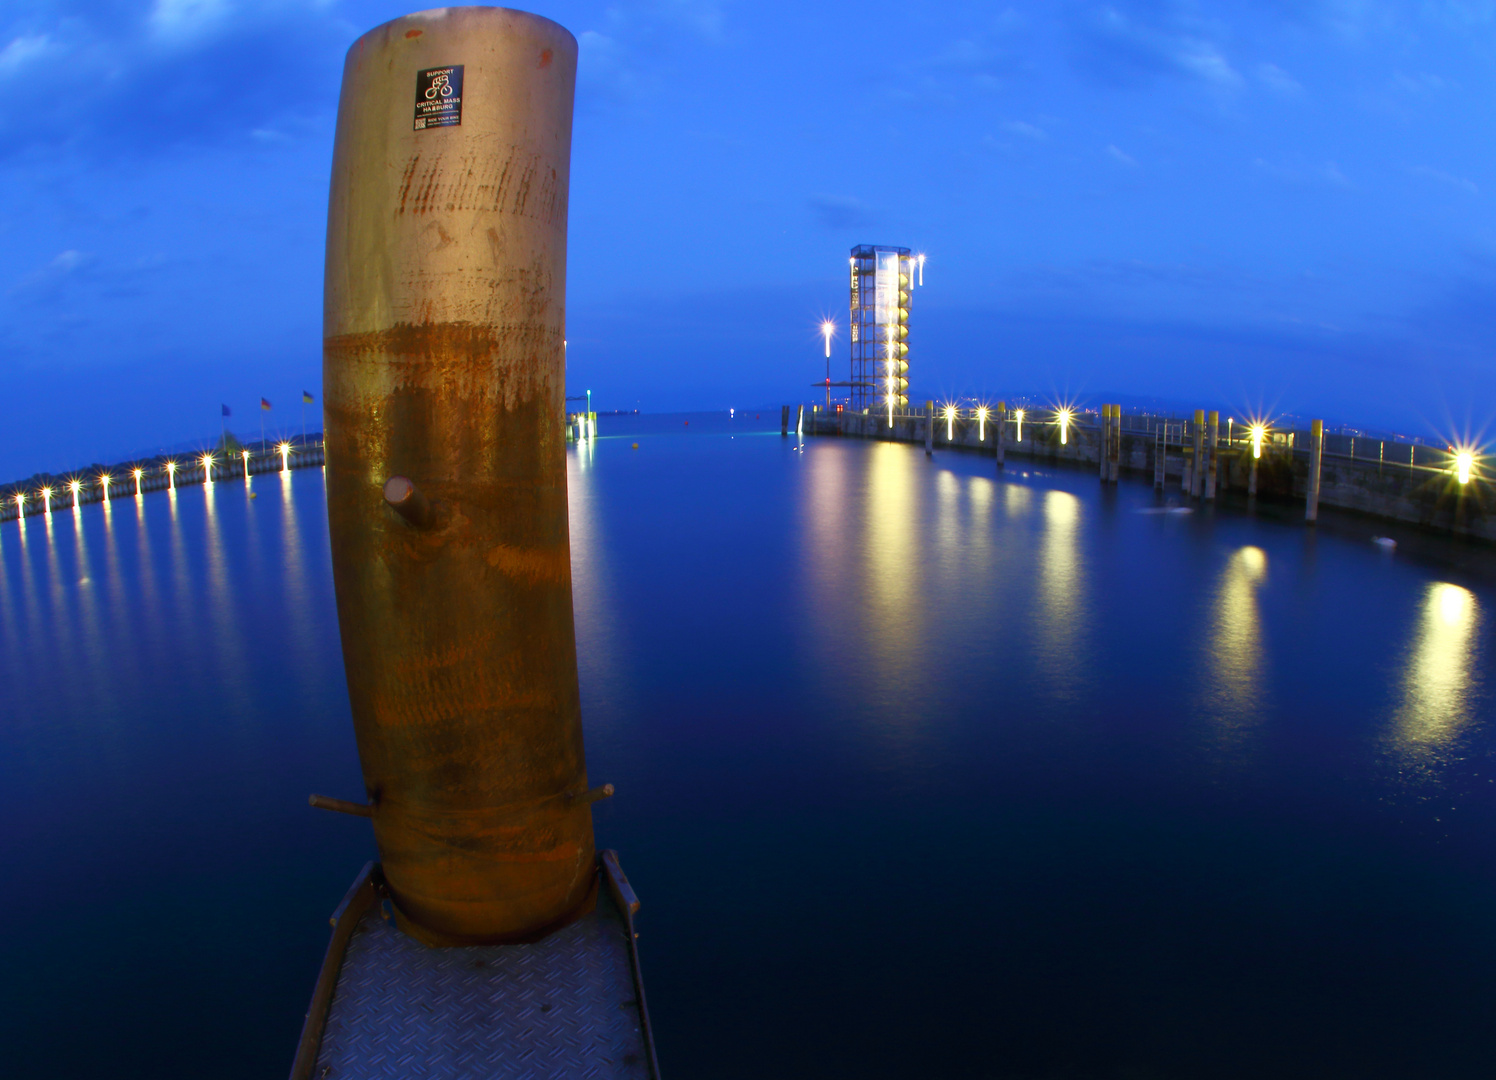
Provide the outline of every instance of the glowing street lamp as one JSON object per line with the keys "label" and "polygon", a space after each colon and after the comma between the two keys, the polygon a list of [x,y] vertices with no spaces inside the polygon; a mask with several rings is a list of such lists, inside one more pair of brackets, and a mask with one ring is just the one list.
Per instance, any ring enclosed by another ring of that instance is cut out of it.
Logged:
{"label": "glowing street lamp", "polygon": [[247,482],[250,478],[249,467],[249,461],[252,453],[246,449],[241,451],[243,461],[245,478]]}
{"label": "glowing street lamp", "polygon": [[1474,460],[1474,454],[1468,450],[1459,450],[1455,456],[1455,462],[1458,482],[1463,486],[1469,482]]}
{"label": "glowing street lamp", "polygon": [[138,467],[132,470],[136,486],[136,496],[139,497],[142,493],[142,482],[144,469]]}
{"label": "glowing street lamp", "polygon": [[1022,443],[1022,426],[1025,416],[1025,410],[1019,407],[1015,412],[1017,442]]}
{"label": "glowing street lamp", "polygon": [[280,454],[282,458],[282,472],[288,471],[288,458],[291,447],[290,443],[283,441],[277,445],[277,450]]}
{"label": "glowing street lamp", "polygon": [[947,405],[944,410],[944,416],[947,421],[947,442],[953,442],[953,423],[956,413],[956,408],[952,405]]}
{"label": "glowing street lamp", "polygon": [[829,359],[831,355],[830,350],[830,343],[835,330],[835,324],[831,320],[827,320],[822,323],[821,328],[825,344],[825,357]]}
{"label": "glowing street lamp", "polygon": [[979,423],[979,442],[985,443],[985,423],[987,419],[989,411],[987,407],[983,406],[976,410]]}
{"label": "glowing street lamp", "polygon": [[26,496],[24,492],[19,492],[14,496],[17,507],[17,515],[18,519],[24,517],[24,508],[26,500]]}
{"label": "glowing street lamp", "polygon": [[918,276],[918,285],[923,287],[923,268],[927,257],[922,253],[917,256]]}
{"label": "glowing street lamp", "polygon": [[1060,441],[1061,445],[1067,445],[1068,429],[1072,414],[1070,408],[1061,408],[1056,411],[1056,421],[1059,425],[1060,429]]}
{"label": "glowing street lamp", "polygon": [[41,491],[44,501],[44,514],[50,515],[50,500],[53,490],[50,486],[42,487]]}
{"label": "glowing street lamp", "polygon": [[72,506],[75,510],[79,508],[79,496],[81,489],[81,482],[75,478],[69,481],[69,487],[72,498]]}
{"label": "glowing street lamp", "polygon": [[1253,458],[1260,459],[1261,453],[1262,443],[1267,430],[1265,424],[1259,423],[1255,423],[1250,426],[1250,435],[1252,444]]}
{"label": "glowing street lamp", "polygon": [[215,460],[212,454],[205,454],[201,458],[201,463],[203,467],[205,476],[204,479],[205,484],[211,485],[213,481],[212,468]]}
{"label": "glowing street lamp", "polygon": [[112,478],[108,472],[100,474],[99,479],[103,501],[107,503],[109,500],[109,491]]}
{"label": "glowing street lamp", "polygon": [[174,477],[177,467],[177,463],[173,460],[166,461],[166,468],[168,473],[169,483],[169,490],[174,490]]}

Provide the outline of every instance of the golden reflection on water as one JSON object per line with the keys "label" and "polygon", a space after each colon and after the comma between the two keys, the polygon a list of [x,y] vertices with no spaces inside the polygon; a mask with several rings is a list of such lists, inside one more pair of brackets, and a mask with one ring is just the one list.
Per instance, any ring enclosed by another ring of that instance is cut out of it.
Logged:
{"label": "golden reflection on water", "polygon": [[615,614],[606,601],[611,592],[607,558],[609,548],[602,530],[598,502],[597,477],[592,466],[590,440],[580,440],[566,457],[569,541],[578,660],[583,684],[607,685],[617,681],[615,672],[616,650]]}
{"label": "golden reflection on water", "polygon": [[1048,689],[1060,698],[1070,697],[1076,691],[1085,671],[1084,640],[1085,574],[1078,543],[1081,517],[1081,502],[1077,497],[1065,491],[1051,490],[1043,493],[1042,506],[1044,529],[1039,555],[1038,605],[1036,634],[1039,646],[1039,664],[1047,678]]}
{"label": "golden reflection on water", "polygon": [[924,462],[895,443],[878,443],[872,449],[862,517],[866,529],[860,540],[865,583],[869,602],[866,610],[870,621],[865,634],[877,680],[899,681],[911,672],[911,651],[920,640],[923,624],[923,569],[916,532],[919,517],[917,487],[922,479],[915,469]]}
{"label": "golden reflection on water", "polygon": [[1442,748],[1453,742],[1470,722],[1470,705],[1479,610],[1475,595],[1462,587],[1447,583],[1430,583],[1425,594],[1417,637],[1410,651],[1403,677],[1402,702],[1396,716],[1394,738],[1403,749],[1417,754]]}
{"label": "golden reflection on water", "polygon": [[77,587],[75,591],[78,601],[82,638],[80,643],[86,653],[91,670],[101,670],[107,662],[104,637],[101,631],[97,580],[88,550],[82,513],[75,500],[72,515],[75,534]]}
{"label": "golden reflection on water", "polygon": [[1213,604],[1208,666],[1211,674],[1206,691],[1208,707],[1223,739],[1232,741],[1230,737],[1259,718],[1261,688],[1264,680],[1261,618],[1257,592],[1267,579],[1268,561],[1265,551],[1255,546],[1244,546],[1233,553],[1220,575]]}
{"label": "golden reflection on water", "polygon": [[221,678],[238,688],[242,688],[245,659],[243,642],[239,632],[237,606],[234,602],[230,585],[231,570],[225,548],[219,513],[217,490],[222,485],[209,482],[203,485],[204,497],[207,567],[210,602],[209,606],[216,629],[216,647],[208,650],[222,662],[217,666]]}

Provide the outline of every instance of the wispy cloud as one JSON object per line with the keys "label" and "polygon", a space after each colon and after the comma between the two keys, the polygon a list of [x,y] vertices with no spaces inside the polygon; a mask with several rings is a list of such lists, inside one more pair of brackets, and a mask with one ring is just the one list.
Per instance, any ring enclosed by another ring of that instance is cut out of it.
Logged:
{"label": "wispy cloud", "polygon": [[338,59],[350,38],[350,28],[332,12],[326,0],[261,0],[255,4],[226,0],[156,0],[146,12],[127,13],[104,4],[85,14],[59,13],[0,47],[0,78],[32,70],[39,60],[47,60],[66,72],[66,91],[29,96],[26,108],[0,112],[0,160],[39,147],[67,146],[94,156],[145,155],[173,145],[220,143],[242,139],[249,130],[279,128],[277,121],[289,113],[306,113],[309,102],[319,102],[330,120],[339,78]]}
{"label": "wispy cloud", "polygon": [[1123,85],[1144,85],[1161,77],[1183,77],[1219,89],[1237,89],[1245,82],[1208,33],[1210,28],[1196,20],[1183,18],[1167,5],[1148,4],[1130,13],[1111,5],[1083,16],[1069,27],[1080,68],[1091,76],[1105,82]]}
{"label": "wispy cloud", "polygon": [[1400,71],[1395,71],[1393,79],[1397,86],[1406,92],[1417,95],[1421,95],[1439,91],[1445,88],[1445,80],[1437,75],[1425,72],[1410,75]]}
{"label": "wispy cloud", "polygon": [[870,227],[878,222],[877,216],[869,205],[854,197],[844,196],[816,195],[807,200],[809,207],[821,226],[833,230],[840,230]]}
{"label": "wispy cloud", "polygon": [[0,50],[0,79],[16,72],[58,50],[48,34],[21,35],[13,39]]}
{"label": "wispy cloud", "polygon": [[1259,81],[1271,90],[1281,94],[1289,95],[1299,93],[1303,89],[1301,84],[1287,72],[1273,63],[1261,63],[1256,69],[1256,75]]}
{"label": "wispy cloud", "polygon": [[1112,159],[1129,168],[1138,168],[1138,162],[1114,144],[1109,144],[1106,148],[1106,152]]}
{"label": "wispy cloud", "polygon": [[1349,189],[1354,186],[1334,161],[1314,165],[1283,165],[1260,157],[1253,160],[1253,167],[1262,174],[1283,182],[1300,186],[1329,186]]}
{"label": "wispy cloud", "polygon": [[149,25],[154,33],[166,38],[179,40],[188,39],[224,26],[234,11],[228,0],[156,0],[148,18]]}
{"label": "wispy cloud", "polygon": [[585,104],[590,98],[616,102],[630,101],[648,95],[654,83],[632,60],[629,49],[617,39],[597,31],[588,30],[578,35],[579,52],[578,67],[579,102]]}
{"label": "wispy cloud", "polygon": [[1425,178],[1460,189],[1474,195],[1479,195],[1479,189],[1476,183],[1468,179],[1425,166],[1412,166],[1407,171],[1412,175]]}
{"label": "wispy cloud", "polygon": [[1022,121],[1008,121],[1001,125],[1003,130],[1030,139],[1038,141],[1046,140],[1048,136],[1044,130],[1032,124]]}

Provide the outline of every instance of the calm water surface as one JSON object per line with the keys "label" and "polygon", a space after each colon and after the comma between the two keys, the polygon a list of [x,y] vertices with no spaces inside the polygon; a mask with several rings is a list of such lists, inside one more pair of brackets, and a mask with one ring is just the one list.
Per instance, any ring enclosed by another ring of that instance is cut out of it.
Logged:
{"label": "calm water surface", "polygon": [[[1496,709],[1489,686],[1496,574],[1488,553],[1424,539],[1388,556],[1369,541],[1377,525],[1336,518],[1310,533],[1288,513],[1157,513],[1152,489],[1135,482],[1104,492],[1089,472],[1014,465],[999,479],[989,459],[857,441],[784,441],[761,420],[603,417],[603,438],[569,456],[576,611],[590,775],[620,790],[595,813],[600,844],[617,847],[642,898],[643,966],[667,1077],[1489,1077],[1496,990]],[[285,1075],[327,938],[327,916],[372,848],[366,823],[308,809],[308,792],[361,798],[334,612],[320,469],[64,511],[0,529],[0,1073],[21,1077],[262,1077]]]}

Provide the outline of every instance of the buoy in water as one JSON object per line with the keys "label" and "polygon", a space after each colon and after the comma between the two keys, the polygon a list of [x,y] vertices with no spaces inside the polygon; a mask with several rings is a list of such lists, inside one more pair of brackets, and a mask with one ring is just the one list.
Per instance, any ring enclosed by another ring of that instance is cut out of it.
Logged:
{"label": "buoy in water", "polygon": [[1397,543],[1394,539],[1387,537],[1377,536],[1372,538],[1372,542],[1386,551],[1392,551],[1396,549]]}

